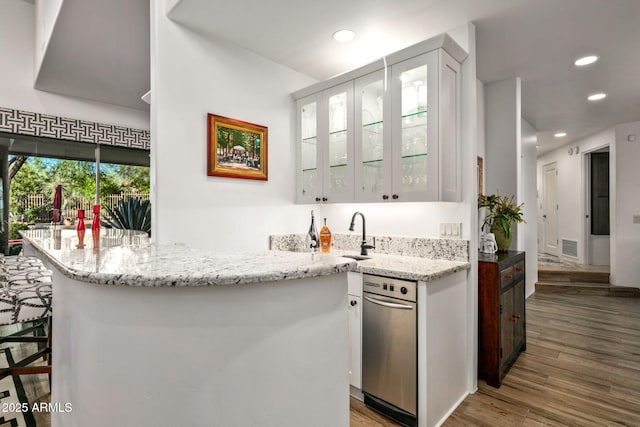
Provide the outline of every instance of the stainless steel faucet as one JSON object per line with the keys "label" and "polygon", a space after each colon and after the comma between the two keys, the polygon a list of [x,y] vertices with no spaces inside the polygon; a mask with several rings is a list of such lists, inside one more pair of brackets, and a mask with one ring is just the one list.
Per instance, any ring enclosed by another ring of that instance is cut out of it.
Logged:
{"label": "stainless steel faucet", "polygon": [[366,239],[366,224],[364,215],[361,212],[357,211],[353,214],[349,228],[349,231],[354,231],[355,223],[355,219],[357,215],[360,215],[362,219],[362,232],[363,230],[362,236],[361,251],[360,255],[367,256],[368,254],[367,249],[375,249],[375,236],[374,239],[374,245],[367,244]]}

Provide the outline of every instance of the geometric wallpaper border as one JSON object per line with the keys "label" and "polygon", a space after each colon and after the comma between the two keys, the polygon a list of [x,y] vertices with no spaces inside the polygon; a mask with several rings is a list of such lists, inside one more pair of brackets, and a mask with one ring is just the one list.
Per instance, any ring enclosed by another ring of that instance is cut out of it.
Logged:
{"label": "geometric wallpaper border", "polygon": [[0,132],[5,133],[83,142],[147,150],[150,150],[150,132],[146,130],[110,125],[87,121],[65,118],[44,114],[5,108],[0,107]]}

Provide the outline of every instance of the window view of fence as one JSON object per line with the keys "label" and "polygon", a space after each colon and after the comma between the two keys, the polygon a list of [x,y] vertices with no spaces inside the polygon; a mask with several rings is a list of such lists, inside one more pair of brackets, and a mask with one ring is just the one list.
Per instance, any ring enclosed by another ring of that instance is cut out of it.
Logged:
{"label": "window view of fence", "polygon": [[[44,223],[51,222],[52,218],[53,201],[51,195],[37,194],[28,194],[17,198],[14,205],[11,210],[12,222]],[[84,198],[68,198],[63,196],[62,203],[62,218],[67,218],[75,221],[77,218],[77,210],[84,209],[86,218],[91,219],[94,200],[88,200]],[[149,200],[149,193],[138,193],[122,192],[124,193],[114,194],[102,195],[100,202],[104,214],[106,206],[113,208],[117,204],[119,199],[126,199],[131,197],[143,200]]]}

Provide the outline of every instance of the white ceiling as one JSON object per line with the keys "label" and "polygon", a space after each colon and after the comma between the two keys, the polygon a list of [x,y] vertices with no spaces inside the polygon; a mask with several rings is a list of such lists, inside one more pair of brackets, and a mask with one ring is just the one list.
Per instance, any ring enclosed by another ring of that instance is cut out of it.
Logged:
{"label": "white ceiling", "polygon": [[35,84],[36,89],[79,97],[147,111],[149,107],[140,97],[149,90],[150,72],[150,41],[149,0],[64,0],[59,14]]}
{"label": "white ceiling", "polygon": [[[539,153],[617,123],[640,120],[640,24],[640,0],[322,0],[236,0],[232,1],[180,0],[169,13],[173,20],[212,37],[220,37],[298,71],[321,80],[365,64],[375,59],[471,21],[477,26],[477,70],[479,79],[485,83],[518,76],[522,79],[522,114],[538,130]],[[53,49],[47,55],[38,85],[53,91],[143,109],[140,98],[149,88],[149,13],[147,0],[65,0],[60,21],[55,28]],[[351,28],[358,34],[355,41],[345,45],[338,44],[330,36],[339,28]],[[598,63],[583,69],[573,67],[573,59],[593,52],[602,58]],[[597,103],[588,103],[585,96],[596,91],[606,91],[609,97]],[[560,141],[552,136],[559,129],[570,134]]]}

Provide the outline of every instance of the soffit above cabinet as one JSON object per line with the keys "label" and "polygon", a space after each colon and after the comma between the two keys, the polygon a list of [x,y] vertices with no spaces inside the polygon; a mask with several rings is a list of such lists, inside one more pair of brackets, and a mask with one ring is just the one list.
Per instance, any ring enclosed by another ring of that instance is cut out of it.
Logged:
{"label": "soffit above cabinet", "polygon": [[445,33],[421,42],[386,56],[364,66],[344,73],[330,79],[302,89],[293,93],[292,97],[296,100],[349,81],[400,62],[430,51],[441,48],[448,52],[453,58],[461,64],[469,54],[453,40],[449,35]]}

